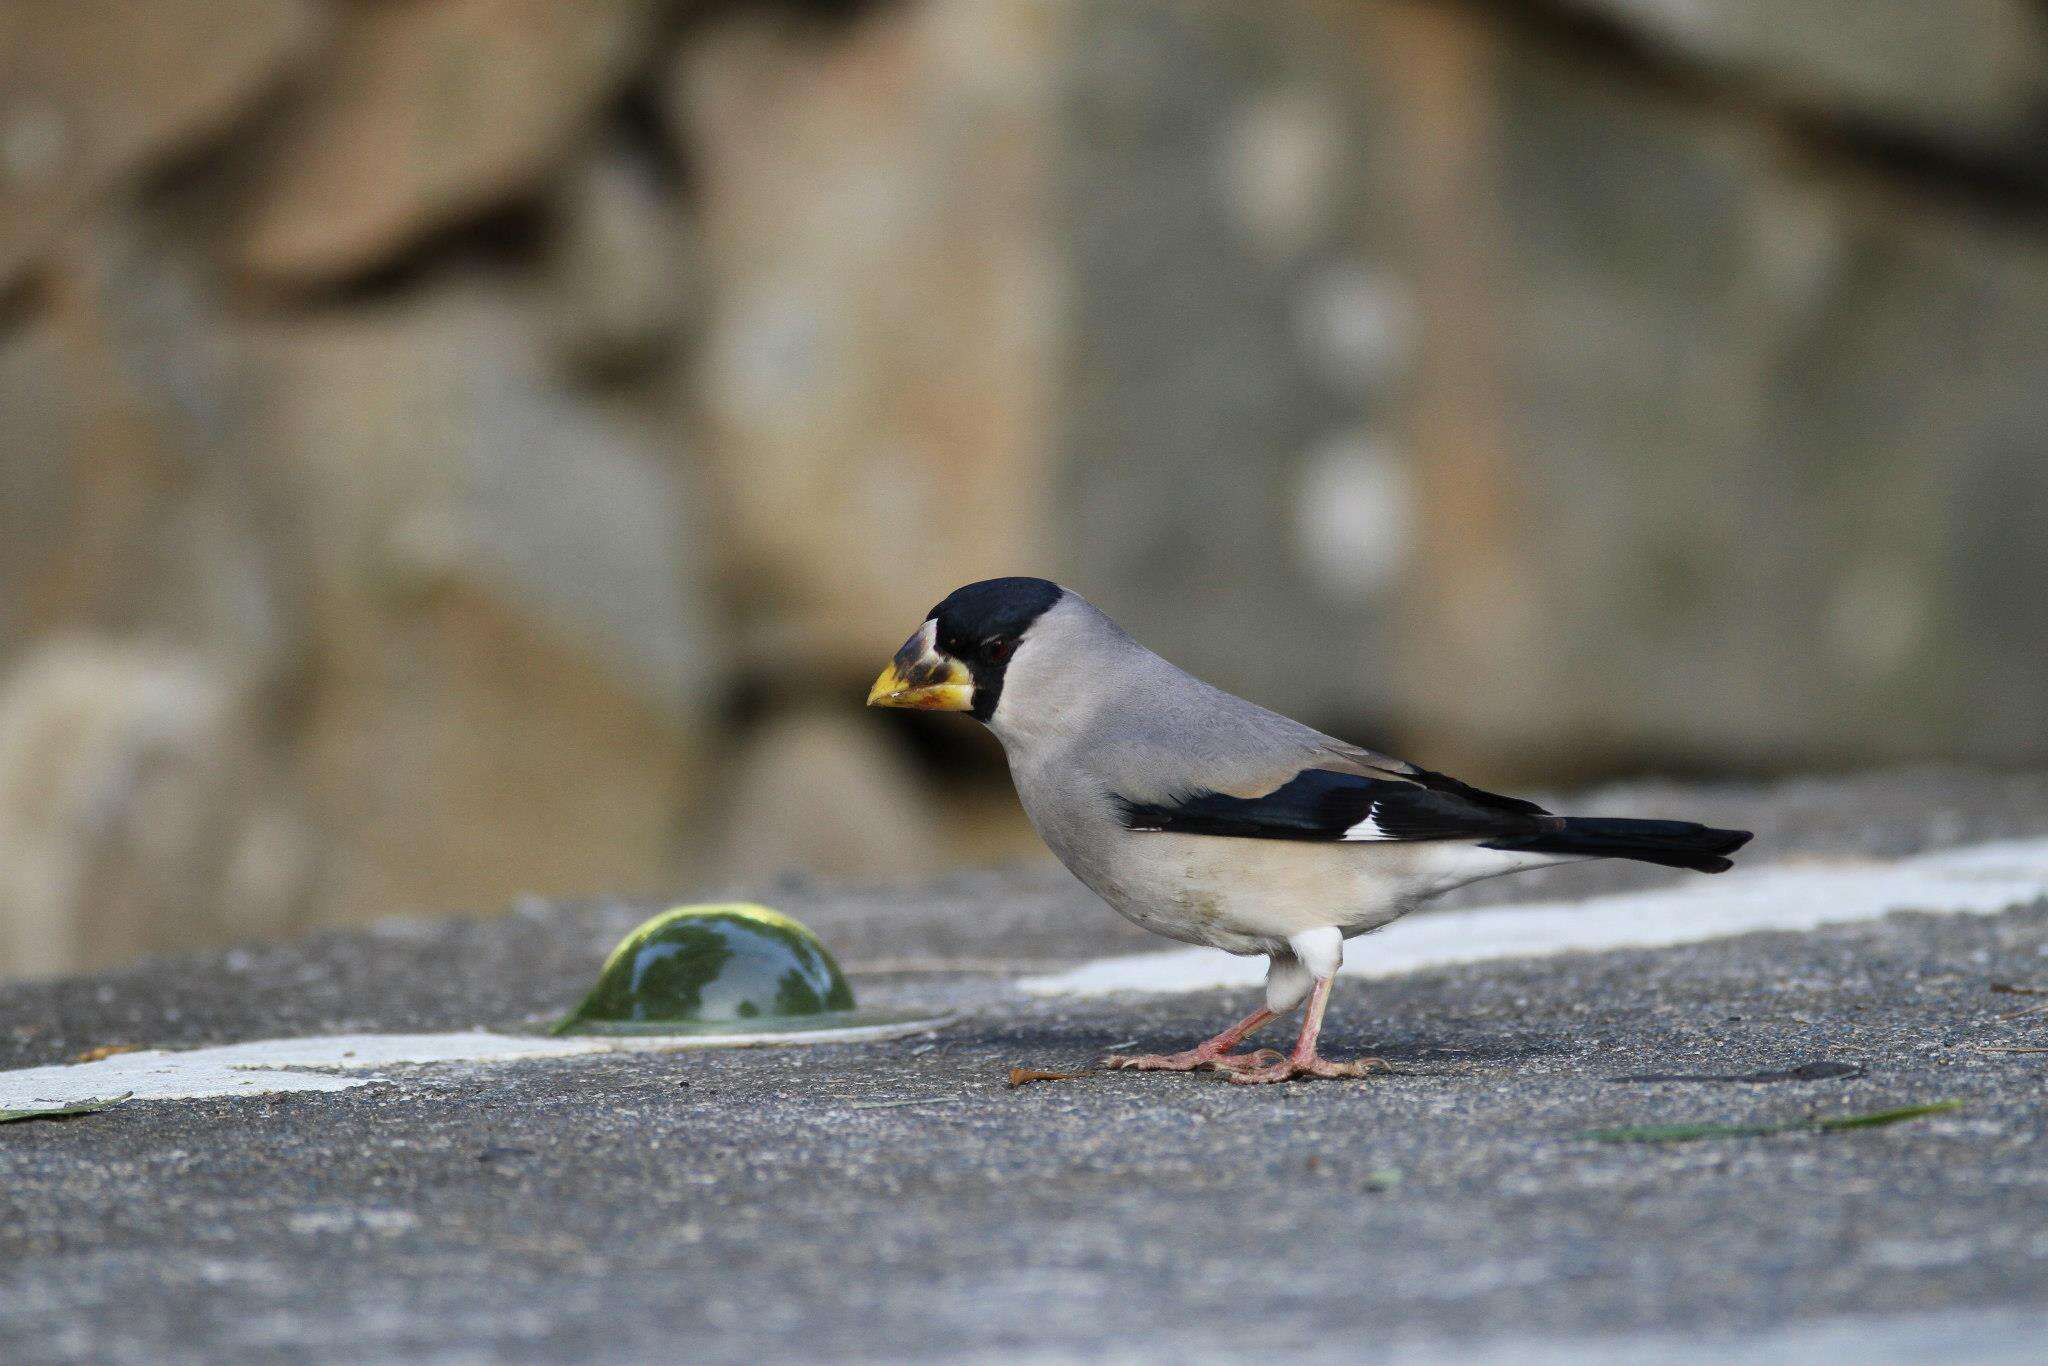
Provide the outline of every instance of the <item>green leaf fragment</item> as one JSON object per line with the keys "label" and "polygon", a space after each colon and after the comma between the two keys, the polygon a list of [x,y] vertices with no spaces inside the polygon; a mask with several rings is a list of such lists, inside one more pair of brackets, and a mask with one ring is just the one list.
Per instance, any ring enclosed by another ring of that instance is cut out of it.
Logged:
{"label": "green leaf fragment", "polygon": [[67,1106],[25,1109],[0,1109],[0,1124],[39,1119],[58,1119],[104,1112],[124,1103],[132,1092],[121,1096],[104,1099],[90,1099]]}
{"label": "green leaf fragment", "polygon": [[1831,1131],[1873,1127],[1960,1109],[1965,1102],[1959,1100],[1951,1100],[1855,1116],[1839,1117],[1814,1121],[1814,1128],[1825,1131]]}
{"label": "green leaf fragment", "polygon": [[1611,1143],[1670,1143],[1705,1139],[1753,1137],[1802,1132],[1832,1132],[1883,1126],[1956,1110],[1965,1103],[1959,1099],[1855,1115],[1822,1117],[1758,1124],[1728,1124],[1706,1123],[1636,1126],[1591,1130],[1578,1136],[1583,1139]]}

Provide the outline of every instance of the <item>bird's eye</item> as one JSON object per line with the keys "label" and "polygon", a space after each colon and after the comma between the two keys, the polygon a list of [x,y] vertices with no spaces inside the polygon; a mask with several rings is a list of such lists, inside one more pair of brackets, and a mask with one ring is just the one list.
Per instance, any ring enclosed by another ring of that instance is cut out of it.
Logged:
{"label": "bird's eye", "polygon": [[1017,643],[1014,638],[995,637],[985,642],[985,653],[992,662],[999,663],[1006,662],[1014,652]]}

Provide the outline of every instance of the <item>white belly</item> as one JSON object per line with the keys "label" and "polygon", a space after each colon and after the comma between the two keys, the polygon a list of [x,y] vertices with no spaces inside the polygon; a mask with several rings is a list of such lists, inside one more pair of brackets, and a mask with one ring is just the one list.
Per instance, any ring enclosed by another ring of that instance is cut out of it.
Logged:
{"label": "white belly", "polygon": [[1483,878],[1561,861],[1554,856],[1486,850],[1460,841],[1326,842],[1210,836],[1124,830],[1103,785],[1071,754],[1052,751],[1020,764],[1012,752],[1012,771],[1023,807],[1044,840],[1070,871],[1128,920],[1168,938],[1242,954],[1285,953],[1288,939],[1306,931],[1336,926],[1348,938],[1389,924],[1432,896]]}
{"label": "white belly", "polygon": [[1074,873],[1128,920],[1165,937],[1246,954],[1279,952],[1290,936],[1334,924],[1348,937],[1385,926],[1430,897],[1480,879],[1560,861],[1556,857],[1488,850],[1454,841],[1403,843],[1324,843],[1119,831],[1106,848],[1069,854],[1053,846]]}

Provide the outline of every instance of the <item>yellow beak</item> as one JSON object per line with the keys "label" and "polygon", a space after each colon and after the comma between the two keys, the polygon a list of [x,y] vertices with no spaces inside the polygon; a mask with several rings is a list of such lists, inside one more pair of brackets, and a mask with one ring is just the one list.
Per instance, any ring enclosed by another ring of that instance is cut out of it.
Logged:
{"label": "yellow beak", "polygon": [[969,711],[973,705],[974,686],[970,674],[960,662],[938,651],[933,640],[935,629],[929,621],[897,653],[890,665],[883,670],[868,694],[867,705],[896,708],[947,711]]}

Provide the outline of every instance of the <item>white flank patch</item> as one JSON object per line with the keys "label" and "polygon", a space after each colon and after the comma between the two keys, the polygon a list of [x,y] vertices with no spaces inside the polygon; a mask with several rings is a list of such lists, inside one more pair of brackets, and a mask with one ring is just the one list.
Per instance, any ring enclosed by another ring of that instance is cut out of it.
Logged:
{"label": "white flank patch", "polygon": [[[1476,961],[1685,944],[1761,931],[1805,931],[1829,925],[1879,919],[1895,911],[1985,915],[2023,906],[2048,895],[2048,838],[1964,846],[1889,862],[1800,860],[1692,880],[1674,887],[1571,901],[1534,902],[1412,915],[1369,939],[1354,941],[1340,976],[1381,977]],[[1025,979],[1020,987],[1041,995],[1091,995],[1118,992],[1168,993],[1255,985],[1264,979],[1266,959],[1196,948],[1099,960],[1069,971]]]}
{"label": "white flank patch", "polygon": [[382,1080],[372,1069],[393,1065],[443,1063],[490,1063],[620,1052],[651,1052],[815,1042],[876,1042],[923,1032],[944,1023],[944,1017],[825,1031],[687,1036],[558,1037],[505,1035],[480,1031],[414,1034],[366,1034],[268,1040],[182,1051],[149,1050],[117,1055],[92,1062],[0,1072],[0,1109],[34,1110],[126,1096],[135,1099],[185,1099],[305,1091],[340,1091]]}
{"label": "white flank patch", "polygon": [[1376,842],[1386,840],[1388,836],[1376,821],[1377,802],[1369,805],[1364,817],[1345,831],[1341,838],[1341,842]]}

